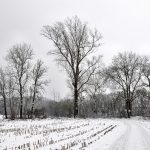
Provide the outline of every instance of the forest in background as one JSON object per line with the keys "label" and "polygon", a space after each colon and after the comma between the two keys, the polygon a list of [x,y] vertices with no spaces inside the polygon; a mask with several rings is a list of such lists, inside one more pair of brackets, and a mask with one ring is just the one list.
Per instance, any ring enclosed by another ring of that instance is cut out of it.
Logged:
{"label": "forest in background", "polygon": [[[150,61],[149,57],[136,54],[132,52],[127,52],[119,53],[113,57],[111,64],[105,66],[102,60],[102,56],[100,55],[100,49],[102,36],[96,29],[92,30],[89,28],[88,24],[83,22],[76,16],[72,18],[68,18],[63,22],[57,22],[50,26],[44,26],[41,35],[46,38],[53,44],[52,51],[49,52],[50,55],[54,55],[58,64],[63,68],[67,75],[69,81],[67,81],[72,97],[70,98],[55,100],[47,100],[44,96],[44,88],[51,83],[46,79],[47,73],[47,66],[45,66],[42,60],[33,61],[35,56],[32,47],[26,43],[20,44],[15,44],[8,52],[6,56],[7,66],[0,68],[0,93],[1,97],[0,106],[0,113],[5,115],[5,118],[15,119],[18,118],[23,119],[41,117],[39,118],[52,117],[81,117],[85,118],[90,117],[126,117],[130,118],[132,116],[150,116]],[[109,88],[110,92],[106,92]]]}

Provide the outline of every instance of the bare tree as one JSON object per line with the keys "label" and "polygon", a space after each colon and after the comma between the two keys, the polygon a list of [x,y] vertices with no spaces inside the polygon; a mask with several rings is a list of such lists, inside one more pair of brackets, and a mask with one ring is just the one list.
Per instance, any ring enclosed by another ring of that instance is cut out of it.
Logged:
{"label": "bare tree", "polygon": [[134,101],[135,105],[135,110],[136,108],[135,112],[139,114],[138,115],[144,116],[145,114],[145,116],[148,115],[147,110],[147,109],[149,106],[149,102],[148,91],[144,88],[140,88],[142,89],[138,89],[136,92],[137,98],[135,102]]}
{"label": "bare tree", "polygon": [[78,17],[73,17],[75,18],[69,19],[69,18],[63,22],[58,22],[52,26],[44,26],[42,31],[42,35],[43,35],[51,41],[52,41],[56,49],[50,52],[50,54],[53,54],[57,56],[57,57],[56,61],[64,67],[69,77],[69,82],[73,91],[74,99],[74,117],[78,117],[78,103],[79,95],[84,87],[84,86],[89,80],[91,76],[95,71],[97,67],[96,65],[99,61],[101,57],[95,57],[91,60],[93,61],[88,60],[90,55],[100,46],[99,42],[101,38],[101,36],[96,29],[93,33],[84,22],[83,24]]}
{"label": "bare tree", "polygon": [[[143,66],[143,78],[142,79],[143,85],[147,90],[146,95],[145,92],[143,97],[143,92],[142,93],[140,96],[142,97],[141,99],[142,101],[145,97],[145,100],[147,98],[150,102],[150,66],[149,59],[147,59],[147,61]],[[139,93],[141,93],[140,91]]]}
{"label": "bare tree", "polygon": [[91,76],[91,78],[87,84],[86,89],[86,91],[91,100],[94,102],[94,110],[93,110],[96,115],[98,112],[98,102],[100,98],[99,97],[100,94],[104,92],[105,81],[104,74],[102,69],[99,69],[98,72],[97,72]]}
{"label": "bare tree", "polygon": [[8,52],[8,53],[7,57],[6,57],[14,72],[15,77],[17,86],[18,87],[18,91],[20,99],[20,117],[22,120],[23,116],[23,103],[24,93],[26,89],[27,81],[28,83],[29,76],[28,72],[30,67],[30,61],[32,57],[33,53],[30,45],[24,44],[16,44],[18,45],[14,45]]}
{"label": "bare tree", "polygon": [[40,94],[41,90],[43,90],[45,85],[47,85],[48,81],[43,79],[44,76],[47,71],[47,69],[44,65],[44,63],[40,60],[38,60],[34,67],[32,71],[32,74],[31,74],[33,82],[32,90],[33,92],[32,97],[32,101],[31,114],[32,118],[33,116],[34,106],[36,98],[37,95]]}
{"label": "bare tree", "polygon": [[13,74],[9,68],[7,68],[7,92],[8,90],[7,95],[9,103],[10,113],[10,117],[11,119],[15,119],[16,112],[15,109],[15,96],[16,88],[15,90],[16,86],[15,88],[16,84],[15,86],[15,80]]}
{"label": "bare tree", "polygon": [[147,60],[147,64],[146,62],[143,66],[143,75],[144,79],[143,80],[143,84],[144,86],[149,88],[150,91],[150,63],[148,62],[148,58]]}
{"label": "bare tree", "polygon": [[[140,81],[142,76],[143,65],[145,61],[145,58],[137,55],[131,52],[132,53],[129,53],[125,52],[124,54],[120,53],[113,59],[112,64],[107,70],[106,73],[108,78],[112,81],[114,85],[113,88],[117,89],[123,92],[123,97],[126,103],[126,108],[129,119],[132,114],[132,101],[135,99],[136,95],[136,90],[140,87],[141,87]],[[114,84],[115,83],[117,84]]]}
{"label": "bare tree", "polygon": [[6,75],[3,70],[4,69],[0,68],[0,94],[3,98],[4,106],[5,118],[7,119],[8,118],[7,113],[7,95],[6,97],[7,93],[7,84],[6,86],[7,82]]}

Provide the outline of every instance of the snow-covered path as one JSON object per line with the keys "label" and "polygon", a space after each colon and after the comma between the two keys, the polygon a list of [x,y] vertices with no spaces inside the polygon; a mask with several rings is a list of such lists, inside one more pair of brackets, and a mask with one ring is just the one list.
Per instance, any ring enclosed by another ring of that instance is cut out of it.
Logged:
{"label": "snow-covered path", "polygon": [[150,148],[150,135],[148,129],[147,129],[144,127],[142,125],[139,121],[131,120],[125,120],[124,123],[126,126],[126,130],[124,134],[118,139],[117,140],[111,147],[110,145],[110,150],[149,150]]}

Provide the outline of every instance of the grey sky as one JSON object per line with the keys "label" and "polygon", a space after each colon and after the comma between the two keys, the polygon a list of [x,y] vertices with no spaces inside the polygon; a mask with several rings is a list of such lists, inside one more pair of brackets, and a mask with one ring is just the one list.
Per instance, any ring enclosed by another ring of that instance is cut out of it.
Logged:
{"label": "grey sky", "polygon": [[47,52],[51,49],[49,41],[40,35],[41,30],[43,25],[50,25],[57,21],[61,21],[67,18],[76,15],[82,20],[87,22],[93,28],[95,27],[102,33],[104,45],[100,47],[99,53],[103,55],[103,59],[106,64],[110,62],[112,56],[122,51],[133,51],[145,55],[150,55],[150,0],[0,0],[0,62],[2,66],[7,50],[14,44],[22,42],[26,42],[31,44],[33,48],[37,58],[44,60],[49,69],[48,76],[51,81],[50,85],[46,91],[46,96],[52,97],[52,91],[56,91],[62,97],[66,96],[69,92],[67,87],[66,78],[64,73],[59,70],[61,70],[54,61],[54,57],[47,56]]}

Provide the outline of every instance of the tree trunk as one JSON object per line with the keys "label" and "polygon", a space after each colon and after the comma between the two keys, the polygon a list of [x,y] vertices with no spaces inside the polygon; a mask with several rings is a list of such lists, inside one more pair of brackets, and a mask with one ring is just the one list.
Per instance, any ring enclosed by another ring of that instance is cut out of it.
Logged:
{"label": "tree trunk", "polygon": [[132,103],[133,102],[129,101],[129,108],[130,118],[132,115]]}
{"label": "tree trunk", "polygon": [[75,85],[74,90],[74,118],[78,117],[78,94],[77,85]]}
{"label": "tree trunk", "polygon": [[[22,92],[20,93],[20,119],[22,119],[23,118],[23,96],[22,96]],[[21,90],[22,91],[22,90]]]}
{"label": "tree trunk", "polygon": [[7,115],[7,108],[6,99],[5,95],[3,96],[4,102],[4,106],[5,118],[7,119],[8,118]]}
{"label": "tree trunk", "polygon": [[126,104],[127,116],[129,119],[131,117],[132,113],[132,108],[131,101],[129,100],[127,100]]}
{"label": "tree trunk", "polygon": [[97,116],[98,113],[97,104],[97,99],[95,93],[93,97],[94,103],[94,112]]}
{"label": "tree trunk", "polygon": [[[23,118],[23,89],[22,89],[22,75],[21,75],[21,77],[19,78],[19,88],[20,88],[19,93],[20,94],[20,119],[22,119]],[[21,73],[22,74],[22,73]]]}

